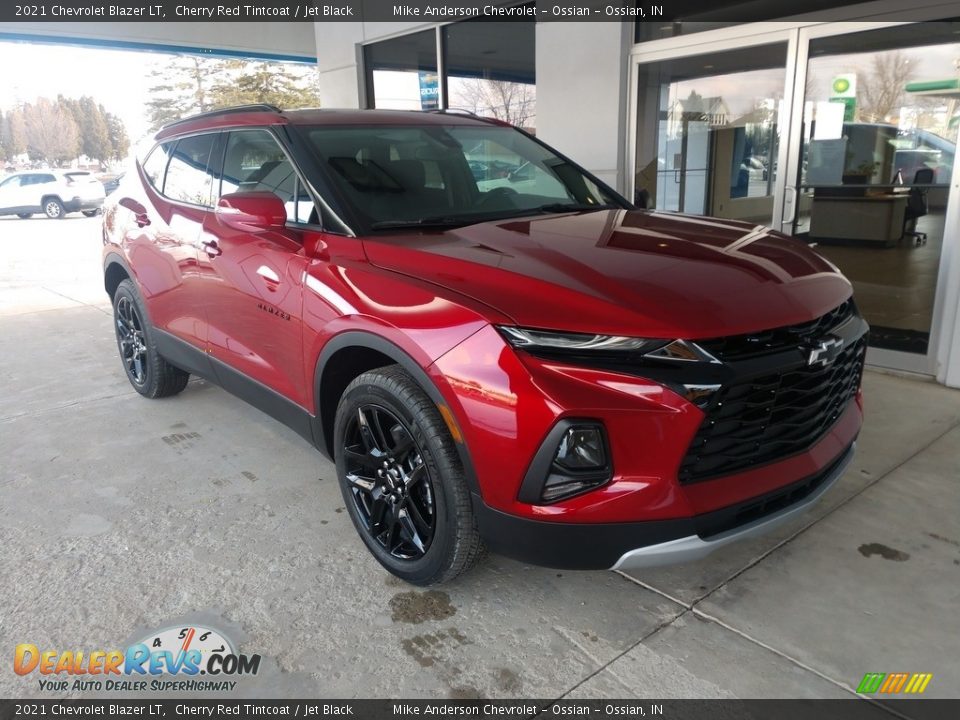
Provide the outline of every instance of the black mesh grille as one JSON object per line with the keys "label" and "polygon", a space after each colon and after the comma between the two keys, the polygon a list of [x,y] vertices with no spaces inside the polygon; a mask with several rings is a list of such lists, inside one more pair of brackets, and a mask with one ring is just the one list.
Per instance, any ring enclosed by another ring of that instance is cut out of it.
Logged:
{"label": "black mesh grille", "polygon": [[811,322],[754,333],[706,340],[698,340],[697,344],[720,361],[734,361],[757,357],[794,348],[798,346],[819,341],[829,330],[838,326],[851,317],[856,311],[852,298],[830,312]]}
{"label": "black mesh grille", "polygon": [[[679,478],[680,482],[691,482],[727,474],[784,458],[809,448],[829,430],[855,395],[860,382],[867,338],[861,338],[843,350],[833,363],[827,366],[808,366],[771,372],[762,376],[735,382],[720,388],[704,409],[706,415],[680,467]],[[839,321],[835,317],[829,322],[815,321],[821,337]],[[793,348],[799,344],[795,338]]]}

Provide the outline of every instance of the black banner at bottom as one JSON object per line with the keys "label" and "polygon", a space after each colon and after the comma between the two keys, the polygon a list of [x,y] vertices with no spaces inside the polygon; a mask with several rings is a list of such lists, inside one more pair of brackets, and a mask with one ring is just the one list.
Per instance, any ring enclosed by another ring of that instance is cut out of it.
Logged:
{"label": "black banner at bottom", "polygon": [[0,720],[10,718],[89,717],[183,718],[208,718],[214,720],[245,718],[302,718],[384,720],[403,718],[652,718],[667,720],[718,720],[746,718],[760,720],[852,720],[899,717],[909,720],[943,720],[960,717],[960,700],[920,699],[882,701],[869,698],[844,700],[519,700],[189,700],[0,700]]}

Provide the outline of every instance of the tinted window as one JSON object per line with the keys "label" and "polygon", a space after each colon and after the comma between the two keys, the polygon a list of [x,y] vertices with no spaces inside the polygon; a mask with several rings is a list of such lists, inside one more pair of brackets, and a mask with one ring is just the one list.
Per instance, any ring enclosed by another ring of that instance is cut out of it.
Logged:
{"label": "tinted window", "polygon": [[488,125],[459,124],[452,126],[431,126],[305,127],[306,136],[335,186],[357,214],[374,228],[435,218],[445,223],[464,223],[546,212],[558,212],[571,205],[602,206],[610,203],[619,206],[620,200],[563,158],[513,128]]}
{"label": "tinted window", "polygon": [[19,187],[23,184],[22,181],[25,176],[14,176],[2,182],[1,187],[8,189]]}
{"label": "tinted window", "polygon": [[33,176],[33,184],[42,184],[46,183],[55,182],[56,180],[55,176],[48,174],[42,174]]}
{"label": "tinted window", "polygon": [[212,175],[207,171],[215,136],[214,134],[206,134],[182,139],[178,142],[169,162],[163,189],[164,194],[171,199],[197,205],[210,205],[213,182]]}
{"label": "tinted window", "polygon": [[300,185],[295,171],[285,154],[270,133],[264,130],[252,130],[231,132],[227,143],[220,195],[236,192],[271,192],[281,198],[287,208],[287,219],[294,222],[317,223],[317,218],[313,216],[314,206],[304,188]]}
{"label": "tinted window", "polygon": [[169,155],[173,145],[173,142],[166,142],[156,147],[147,157],[142,166],[145,174],[153,187],[162,192],[164,177],[169,159]]}

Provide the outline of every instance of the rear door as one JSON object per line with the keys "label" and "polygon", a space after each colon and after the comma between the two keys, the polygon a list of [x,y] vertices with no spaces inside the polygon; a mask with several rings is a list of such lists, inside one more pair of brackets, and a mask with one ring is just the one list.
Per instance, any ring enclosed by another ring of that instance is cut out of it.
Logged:
{"label": "rear door", "polygon": [[235,192],[264,191],[275,193],[284,201],[288,216],[287,226],[281,230],[251,233],[225,227],[212,212],[207,216],[201,238],[199,259],[207,306],[208,346],[222,385],[242,395],[250,390],[247,379],[251,379],[304,407],[311,407],[303,364],[301,319],[306,261],[302,246],[303,232],[297,226],[308,221],[314,206],[306,193],[299,190],[300,183],[291,162],[271,132],[263,128],[227,132],[220,184],[220,196]]}
{"label": "rear door", "polygon": [[147,304],[151,321],[155,327],[202,350],[205,346],[207,335],[197,246],[204,218],[212,210],[213,184],[209,166],[220,133],[206,133],[163,143],[154,149],[143,163],[144,193],[139,193],[127,183],[126,189],[131,193],[118,200],[123,209],[124,236],[132,266]]}

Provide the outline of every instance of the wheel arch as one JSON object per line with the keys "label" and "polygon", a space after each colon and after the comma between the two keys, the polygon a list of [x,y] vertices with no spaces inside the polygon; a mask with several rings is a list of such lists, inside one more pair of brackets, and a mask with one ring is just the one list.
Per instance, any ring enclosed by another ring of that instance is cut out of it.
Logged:
{"label": "wheel arch", "polygon": [[112,303],[117,288],[124,279],[129,279],[133,280],[133,275],[130,271],[125,261],[117,254],[111,253],[107,257],[104,263],[104,287]]}
{"label": "wheel arch", "polygon": [[[387,365],[398,364],[412,377],[439,409],[444,408],[450,413],[449,404],[427,372],[407,353],[397,345],[377,335],[363,331],[346,331],[330,339],[324,346],[316,364],[314,382],[316,397],[316,430],[315,445],[330,457],[334,459],[333,434],[337,405],[343,392],[352,380],[364,372]],[[462,440],[454,443],[461,461],[470,490],[479,495],[480,491],[469,450]],[[441,409],[441,416],[448,420],[446,414]]]}

